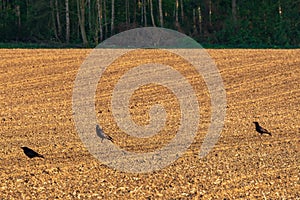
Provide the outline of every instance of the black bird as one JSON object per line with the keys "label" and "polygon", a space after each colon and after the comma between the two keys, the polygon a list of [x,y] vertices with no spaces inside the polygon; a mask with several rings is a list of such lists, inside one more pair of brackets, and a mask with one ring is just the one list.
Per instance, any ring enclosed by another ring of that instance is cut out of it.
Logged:
{"label": "black bird", "polygon": [[27,157],[31,158],[37,157],[44,158],[44,156],[27,147],[21,147],[23,150],[26,156],[29,156]]}
{"label": "black bird", "polygon": [[100,127],[99,125],[96,125],[96,132],[98,136],[102,139],[102,141],[105,139],[107,139],[111,141],[112,143],[113,141],[113,140],[110,136],[106,135]]}
{"label": "black bird", "polygon": [[269,135],[272,136],[272,134],[267,130],[260,126],[258,122],[253,122],[255,125],[256,131],[262,135],[263,133],[264,135],[264,133]]}

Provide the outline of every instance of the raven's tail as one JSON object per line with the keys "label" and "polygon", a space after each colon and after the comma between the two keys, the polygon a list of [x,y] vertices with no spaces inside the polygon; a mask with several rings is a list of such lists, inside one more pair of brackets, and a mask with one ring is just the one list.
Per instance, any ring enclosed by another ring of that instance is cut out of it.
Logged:
{"label": "raven's tail", "polygon": [[40,154],[39,154],[36,156],[44,159],[44,156]]}
{"label": "raven's tail", "polygon": [[107,139],[111,141],[112,142],[114,142],[112,137],[111,137],[107,135]]}

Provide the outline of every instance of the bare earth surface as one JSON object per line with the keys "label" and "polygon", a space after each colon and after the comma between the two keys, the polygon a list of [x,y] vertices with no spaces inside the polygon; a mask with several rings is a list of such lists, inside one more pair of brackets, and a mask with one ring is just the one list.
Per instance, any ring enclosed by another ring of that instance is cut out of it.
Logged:
{"label": "bare earth surface", "polygon": [[[134,138],[121,132],[112,118],[110,99],[112,89],[119,78],[129,67],[147,61],[159,61],[174,67],[188,79],[196,92],[200,107],[201,121],[193,143],[185,154],[169,166],[159,171],[141,174],[126,173],[107,167],[90,154],[79,138],[75,128],[72,109],[72,95],[74,83],[79,67],[91,50],[45,50],[12,50],[0,49],[0,199],[182,199],[300,199],[300,50],[207,50],[215,61],[224,82],[227,98],[227,112],[224,128],[218,142],[210,153],[204,159],[199,159],[199,152],[210,121],[210,103],[209,94],[202,78],[193,69],[180,59],[166,53],[161,53],[155,56],[155,50],[132,52],[126,62],[118,60],[104,73],[96,92],[96,104],[97,120],[103,127],[104,131],[114,139],[115,144],[128,151],[139,152],[151,151],[162,147],[170,141],[178,128],[180,115],[176,99],[167,88],[156,85],[148,85],[137,90],[130,100],[130,110],[133,119],[137,124],[146,125],[149,121],[148,107],[157,103],[163,105],[168,115],[165,128],[158,134],[148,139]],[[44,155],[46,159],[38,158],[29,159],[22,152],[21,146],[27,146]],[[265,135],[261,136],[255,131],[253,121],[257,121],[271,132],[272,136]]]}

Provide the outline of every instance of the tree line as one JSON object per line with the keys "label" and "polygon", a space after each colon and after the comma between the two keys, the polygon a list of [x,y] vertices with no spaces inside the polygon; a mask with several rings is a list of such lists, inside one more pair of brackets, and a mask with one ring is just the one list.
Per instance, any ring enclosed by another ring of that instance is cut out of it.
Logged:
{"label": "tree line", "polygon": [[282,46],[300,46],[300,0],[294,0],[173,0],[53,0],[0,0],[0,42],[25,42],[36,43],[43,42],[61,44],[80,44],[87,47],[92,47],[115,34],[138,27],[163,27],[179,31],[193,38],[203,44],[233,45]]}

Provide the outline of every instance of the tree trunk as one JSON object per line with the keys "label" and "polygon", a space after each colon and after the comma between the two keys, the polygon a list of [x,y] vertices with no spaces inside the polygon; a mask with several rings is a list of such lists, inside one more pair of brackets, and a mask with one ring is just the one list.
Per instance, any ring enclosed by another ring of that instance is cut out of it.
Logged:
{"label": "tree trunk", "polygon": [[177,31],[182,32],[181,27],[179,21],[179,16],[178,18],[179,12],[179,0],[176,0],[175,5],[175,26],[177,29]]}
{"label": "tree trunk", "polygon": [[198,13],[199,27],[199,34],[203,33],[202,32],[202,14],[200,4],[198,7]]}
{"label": "tree trunk", "polygon": [[144,15],[144,25],[146,28],[147,24],[147,15],[146,4],[147,6],[146,0],[143,0],[143,7],[144,13],[143,11]]}
{"label": "tree trunk", "polygon": [[137,19],[136,15],[137,11],[136,13],[136,2],[137,4],[136,0],[134,0],[134,16],[133,23],[136,24],[136,17]]}
{"label": "tree trunk", "polygon": [[153,4],[152,0],[150,0],[150,10],[152,25],[154,27],[156,27],[153,13]]}
{"label": "tree trunk", "polygon": [[181,10],[181,21],[183,24],[184,20],[184,11],[183,0],[180,0]]}
{"label": "tree trunk", "polygon": [[91,19],[92,21],[91,16],[91,0],[89,0],[87,1],[88,7],[88,24],[90,32],[92,29],[92,24]]}
{"label": "tree trunk", "polygon": [[21,28],[21,17],[20,6],[18,5],[16,5],[16,14],[17,20],[18,28],[19,32]]}
{"label": "tree trunk", "polygon": [[213,1],[209,0],[209,25],[212,26],[212,2]]}
{"label": "tree trunk", "polygon": [[164,26],[163,17],[162,4],[162,0],[158,0],[159,6],[159,10],[160,22],[160,26],[163,27]]}
{"label": "tree trunk", "polygon": [[107,38],[108,32],[107,15],[107,11],[106,0],[103,0],[103,5],[104,9],[103,7],[104,13],[104,21],[105,33],[104,37],[105,35],[105,38]]}
{"label": "tree trunk", "polygon": [[102,22],[102,0],[97,0],[98,17],[99,26],[100,36],[100,41],[104,40],[103,39],[103,35]]}
{"label": "tree trunk", "polygon": [[58,40],[59,40],[57,32],[56,23],[55,16],[55,12],[53,4],[53,0],[50,0],[51,15],[52,19],[53,29],[55,38]]}
{"label": "tree trunk", "polygon": [[176,0],[175,5],[175,23],[178,24],[178,18],[179,4],[179,0]]}
{"label": "tree trunk", "polygon": [[126,25],[127,27],[129,24],[129,1],[127,0],[125,0],[125,11]]}
{"label": "tree trunk", "polygon": [[60,20],[59,11],[58,0],[55,0],[56,13],[57,27],[58,33],[58,37],[61,37],[62,30]]}
{"label": "tree trunk", "polygon": [[85,0],[77,0],[77,8],[79,24],[82,38],[83,44],[84,46],[88,46],[88,44],[85,28]]}
{"label": "tree trunk", "polygon": [[196,19],[196,15],[195,8],[193,8],[193,30],[195,35],[197,32]]}
{"label": "tree trunk", "polygon": [[236,0],[232,0],[232,17],[234,26],[236,26],[237,18],[237,11],[236,4]]}
{"label": "tree trunk", "polygon": [[26,0],[26,16],[27,20],[29,16],[29,9],[30,7],[29,0]]}
{"label": "tree trunk", "polygon": [[16,8],[16,14],[18,27],[18,31],[16,40],[17,40],[18,42],[21,31],[21,17],[20,6],[18,5],[17,4],[15,10]]}
{"label": "tree trunk", "polygon": [[65,0],[66,14],[66,43],[69,43],[70,39],[70,23],[69,8],[69,0]]}
{"label": "tree trunk", "polygon": [[113,0],[111,2],[111,35],[115,34],[114,33],[114,27],[115,13],[115,1]]}
{"label": "tree trunk", "polygon": [[282,8],[280,0],[278,2],[278,11],[280,18],[281,20],[282,18]]}
{"label": "tree trunk", "polygon": [[139,0],[138,5],[141,11],[141,25],[143,25],[144,21],[144,13],[143,4],[144,0],[140,0],[143,2],[140,2]]}

